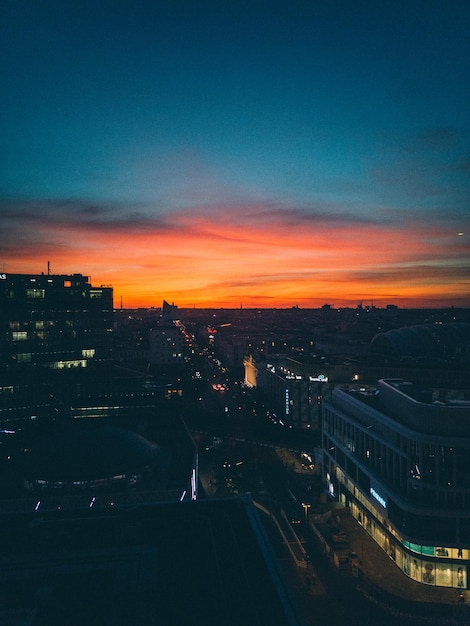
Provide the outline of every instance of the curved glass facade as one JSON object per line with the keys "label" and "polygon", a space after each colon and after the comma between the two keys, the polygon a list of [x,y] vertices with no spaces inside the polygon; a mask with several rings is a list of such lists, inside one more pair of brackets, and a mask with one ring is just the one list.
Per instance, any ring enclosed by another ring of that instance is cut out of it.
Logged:
{"label": "curved glass facade", "polygon": [[[435,434],[426,417],[426,405],[406,396],[399,381],[380,381],[377,394],[372,398],[361,398],[340,389],[335,389],[331,400],[323,405],[323,450],[329,491],[350,507],[352,514],[357,520],[406,575],[423,584],[467,588],[467,573],[470,557],[470,437],[454,435],[451,407],[444,407],[440,427],[452,434],[445,436]],[[393,401],[396,394],[404,396],[408,403],[397,405],[405,412],[400,422],[395,418],[397,407]],[[470,416],[470,402],[455,412],[455,420]],[[410,415],[414,410],[424,412],[422,417]],[[422,430],[415,430],[421,419]]]}

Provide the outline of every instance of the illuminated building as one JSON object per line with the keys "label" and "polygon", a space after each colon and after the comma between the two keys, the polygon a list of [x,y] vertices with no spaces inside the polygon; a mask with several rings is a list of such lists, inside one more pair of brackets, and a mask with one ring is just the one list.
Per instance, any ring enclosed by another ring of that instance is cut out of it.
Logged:
{"label": "illuminated building", "polygon": [[380,380],[376,390],[354,392],[337,386],[330,400],[323,403],[322,429],[325,478],[330,493],[350,509],[353,516],[407,576],[423,584],[467,589],[470,560],[470,400],[458,391],[425,389],[399,379]]}
{"label": "illuminated building", "polygon": [[329,381],[323,365],[307,360],[305,363],[291,358],[283,358],[275,365],[271,363],[267,365],[266,380],[266,387],[276,418],[286,425],[298,428],[318,428],[320,423],[320,408],[325,385]]}
{"label": "illuminated building", "polygon": [[258,371],[252,356],[251,355],[243,360],[245,374],[244,381],[245,385],[250,388],[256,388],[257,384],[257,377]]}

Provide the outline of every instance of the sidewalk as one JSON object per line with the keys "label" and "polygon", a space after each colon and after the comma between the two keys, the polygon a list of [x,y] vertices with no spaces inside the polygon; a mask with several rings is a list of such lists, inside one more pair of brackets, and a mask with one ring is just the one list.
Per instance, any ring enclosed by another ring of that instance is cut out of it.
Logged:
{"label": "sidewalk", "polygon": [[[432,615],[436,623],[449,624],[470,624],[470,591],[464,590],[464,603],[459,596],[460,592],[453,588],[430,586],[418,583],[405,575],[388,555],[381,549],[356,520],[349,515],[341,516],[341,527],[345,534],[349,550],[356,553],[358,558],[358,568],[355,573],[350,564],[345,573],[348,577],[356,579],[357,588],[364,594],[384,605],[398,607],[404,611]],[[329,535],[328,524],[311,520],[310,524],[326,539]]]}

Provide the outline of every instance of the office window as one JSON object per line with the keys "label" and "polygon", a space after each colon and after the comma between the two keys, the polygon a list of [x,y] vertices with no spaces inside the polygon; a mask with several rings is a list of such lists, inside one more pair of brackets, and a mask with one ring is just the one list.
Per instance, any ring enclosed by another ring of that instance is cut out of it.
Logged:
{"label": "office window", "polygon": [[28,289],[26,290],[26,294],[27,298],[38,299],[43,299],[45,296],[45,290],[43,289],[39,289],[35,288],[37,289]]}

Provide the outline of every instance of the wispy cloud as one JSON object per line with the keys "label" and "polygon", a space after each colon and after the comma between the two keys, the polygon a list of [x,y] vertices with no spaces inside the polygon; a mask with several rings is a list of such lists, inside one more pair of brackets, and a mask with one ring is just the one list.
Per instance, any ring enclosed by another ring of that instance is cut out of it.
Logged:
{"label": "wispy cloud", "polygon": [[0,261],[9,272],[40,272],[49,259],[55,272],[82,272],[98,283],[114,285],[116,296],[123,296],[127,306],[158,305],[164,297],[171,298],[182,306],[195,304],[220,306],[263,305],[289,306],[294,303],[314,307],[325,301],[352,302],[368,297],[385,301],[390,293],[396,298],[424,300],[445,293],[449,302],[469,302],[469,277],[470,244],[467,234],[459,235],[453,222],[447,223],[445,211],[426,221],[399,209],[378,212],[380,219],[328,212],[325,206],[294,208],[272,203],[210,205],[165,213],[141,206],[132,207],[80,202],[4,203],[1,216]]}

